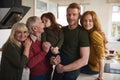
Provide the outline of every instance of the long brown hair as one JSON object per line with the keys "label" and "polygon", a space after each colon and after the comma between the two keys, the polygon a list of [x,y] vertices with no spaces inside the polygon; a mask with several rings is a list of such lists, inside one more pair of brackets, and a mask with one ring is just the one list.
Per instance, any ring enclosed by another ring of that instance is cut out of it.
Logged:
{"label": "long brown hair", "polygon": [[41,15],[41,21],[43,18],[44,17],[48,18],[51,22],[51,26],[49,27],[52,27],[55,31],[59,31],[61,25],[56,22],[56,19],[53,13],[49,12],[47,13],[45,13]]}
{"label": "long brown hair", "polygon": [[[99,32],[103,38],[104,40],[105,45],[107,43],[108,42],[106,37],[105,36],[105,35],[101,28],[101,25],[98,18],[96,13],[93,11],[87,11],[84,13],[83,14],[81,17],[81,18],[80,22],[82,26],[83,24],[83,22],[86,15],[91,15],[92,17],[93,22],[94,26],[92,30],[94,31],[95,30]],[[107,46],[105,46],[105,47],[106,47]]]}

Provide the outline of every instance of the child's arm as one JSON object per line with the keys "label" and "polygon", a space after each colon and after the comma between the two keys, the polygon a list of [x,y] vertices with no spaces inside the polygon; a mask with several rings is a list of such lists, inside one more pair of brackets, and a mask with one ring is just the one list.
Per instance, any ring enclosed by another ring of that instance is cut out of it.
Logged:
{"label": "child's arm", "polygon": [[50,49],[54,56],[58,55],[59,53],[59,48],[57,47],[51,47],[51,49]]}
{"label": "child's arm", "polygon": [[64,40],[64,35],[62,30],[60,30],[59,35],[59,40],[56,45],[57,47],[61,48],[62,45]]}

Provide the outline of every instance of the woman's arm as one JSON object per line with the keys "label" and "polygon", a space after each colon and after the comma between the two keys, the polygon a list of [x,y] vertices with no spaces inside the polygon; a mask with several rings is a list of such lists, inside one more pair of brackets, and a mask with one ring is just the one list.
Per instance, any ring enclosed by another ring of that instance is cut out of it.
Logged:
{"label": "woman's arm", "polygon": [[95,57],[99,59],[98,63],[99,65],[99,75],[97,79],[98,80],[103,80],[104,76],[103,78],[104,68],[104,61],[105,53],[105,49],[104,45],[103,38],[96,30],[95,32],[93,32],[91,39],[92,43],[93,41],[94,49],[96,54],[94,54],[98,57]]}
{"label": "woman's arm", "polygon": [[99,77],[98,75],[99,80],[103,80],[104,76],[103,74],[104,72],[104,59],[100,59],[99,62]]}

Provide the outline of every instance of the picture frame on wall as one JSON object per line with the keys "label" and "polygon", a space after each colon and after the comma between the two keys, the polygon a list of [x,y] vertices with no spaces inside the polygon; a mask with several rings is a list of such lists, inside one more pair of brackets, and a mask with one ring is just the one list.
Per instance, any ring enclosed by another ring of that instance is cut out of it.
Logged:
{"label": "picture frame on wall", "polygon": [[36,8],[41,11],[47,11],[47,3],[39,0],[36,0]]}

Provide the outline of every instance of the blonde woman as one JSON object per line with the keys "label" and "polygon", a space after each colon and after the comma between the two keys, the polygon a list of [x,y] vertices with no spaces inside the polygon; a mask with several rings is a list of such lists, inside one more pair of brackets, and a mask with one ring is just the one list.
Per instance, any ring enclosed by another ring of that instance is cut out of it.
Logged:
{"label": "blonde woman", "polygon": [[23,69],[26,65],[28,59],[29,51],[29,50],[31,43],[30,39],[27,38],[29,34],[28,35],[28,30],[25,24],[23,23],[18,23],[14,24],[12,28],[11,33],[8,40],[7,41],[3,46],[2,49],[2,56],[1,63],[0,76],[0,80],[21,80]]}

